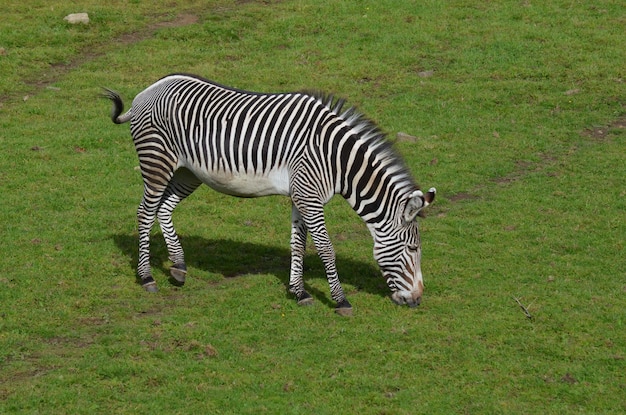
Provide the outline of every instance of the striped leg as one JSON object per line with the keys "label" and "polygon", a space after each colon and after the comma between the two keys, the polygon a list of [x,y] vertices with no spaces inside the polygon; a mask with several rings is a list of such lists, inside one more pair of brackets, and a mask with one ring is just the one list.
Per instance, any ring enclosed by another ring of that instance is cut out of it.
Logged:
{"label": "striped leg", "polygon": [[307,228],[297,208],[292,204],[292,213],[291,246],[291,261],[290,272],[289,291],[295,295],[299,305],[307,305],[312,304],[313,300],[309,293],[305,290],[303,278],[303,263],[306,246]]}
{"label": "striped leg", "polygon": [[139,257],[137,271],[145,290],[149,292],[156,292],[157,288],[156,283],[153,278],[150,267],[150,232],[156,216],[155,213],[158,205],[158,201],[153,201],[154,198],[149,196],[146,185],[146,190],[137,211],[139,239]]}
{"label": "striped leg", "polygon": [[179,239],[172,222],[172,213],[178,204],[192,193],[200,186],[201,182],[191,173],[185,168],[176,171],[169,183],[158,209],[157,217],[167,246],[169,258],[173,263],[170,269],[170,274],[172,278],[171,282],[176,285],[183,285],[185,281],[187,270],[184,258],[184,252]]}
{"label": "striped leg", "polygon": [[[163,201],[164,195],[170,181],[174,174],[175,161],[162,156],[153,159],[151,155],[145,155],[138,151],[140,165],[144,182],[144,195],[137,211],[139,240],[139,256],[137,272],[142,281],[142,285],[147,292],[157,292],[157,285],[153,278],[150,267],[150,235],[151,229],[155,221],[157,212]],[[151,142],[155,145],[161,144],[156,139]]]}
{"label": "striped leg", "polygon": [[332,299],[337,302],[336,311],[342,315],[350,315],[352,311],[352,306],[346,298],[340,283],[336,267],[336,261],[335,252],[329,237],[324,221],[323,206],[316,207],[312,206],[308,206],[305,211],[306,213],[302,217],[311,235],[319,256],[324,265],[330,289]]}

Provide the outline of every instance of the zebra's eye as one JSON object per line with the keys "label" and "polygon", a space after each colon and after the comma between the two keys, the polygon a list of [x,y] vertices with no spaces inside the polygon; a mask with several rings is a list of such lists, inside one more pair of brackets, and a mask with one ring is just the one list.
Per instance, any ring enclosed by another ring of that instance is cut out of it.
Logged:
{"label": "zebra's eye", "polygon": [[417,252],[418,248],[418,246],[416,245],[408,245],[407,247],[408,251],[413,252]]}

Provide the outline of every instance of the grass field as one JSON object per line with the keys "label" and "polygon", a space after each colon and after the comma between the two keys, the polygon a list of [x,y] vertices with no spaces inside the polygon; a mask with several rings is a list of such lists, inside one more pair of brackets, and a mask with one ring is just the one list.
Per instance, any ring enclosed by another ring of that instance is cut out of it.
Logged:
{"label": "grass field", "polygon": [[[621,1],[353,1],[154,1],[128,0],[75,2],[26,0],[5,5],[0,26],[0,240],[0,413],[143,414],[151,413],[202,414],[574,414],[620,414],[626,412],[626,62],[626,12]],[[152,246],[153,271],[161,292],[150,296],[136,283],[137,239],[135,212],[143,190],[128,126],[115,126],[109,119],[110,103],[97,97],[102,86],[118,90],[129,104],[135,94],[169,72],[190,72],[239,88],[270,92],[316,89],[344,96],[394,137],[400,131],[416,138],[395,143],[423,188],[438,187],[437,200],[421,223],[426,292],[418,310],[395,306],[372,257],[372,240],[365,226],[340,197],[331,201],[325,213],[337,254],[340,277],[354,307],[354,317],[344,319],[334,313],[323,268],[311,246],[306,259],[306,284],[316,301],[314,307],[298,307],[286,290],[289,273],[290,202],[287,198],[236,199],[202,188],[179,206],[174,216],[190,269],[185,287],[169,286],[166,247],[156,228]],[[68,25],[62,17],[75,12],[89,12],[90,25]]]}

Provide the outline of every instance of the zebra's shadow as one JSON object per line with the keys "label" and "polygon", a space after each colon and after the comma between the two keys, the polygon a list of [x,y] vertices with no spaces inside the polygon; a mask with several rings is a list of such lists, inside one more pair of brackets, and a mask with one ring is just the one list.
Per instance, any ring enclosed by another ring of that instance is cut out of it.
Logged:
{"label": "zebra's shadow", "polygon": [[[222,239],[209,239],[192,235],[180,237],[184,250],[190,278],[194,278],[193,268],[216,274],[220,274],[227,278],[234,278],[238,277],[253,278],[255,274],[267,274],[274,275],[285,285],[285,295],[290,298],[294,297],[288,291],[290,264],[290,251],[288,247],[284,248],[268,245]],[[338,254],[336,261],[340,279],[349,298],[352,290],[345,286],[348,284],[356,290],[382,296],[389,296],[389,290],[379,270],[373,265]],[[330,306],[336,305],[330,297],[328,284],[314,284],[324,289],[313,288],[308,282],[317,279],[326,280],[323,264],[315,252],[308,252],[305,257],[304,266],[305,287],[314,298]],[[151,236],[151,266],[169,276],[169,266],[167,250],[162,235],[158,233]],[[112,238],[120,250],[129,259],[129,264],[136,274],[138,258],[138,238],[136,234],[115,234]],[[141,284],[140,278],[136,277],[136,283]]]}

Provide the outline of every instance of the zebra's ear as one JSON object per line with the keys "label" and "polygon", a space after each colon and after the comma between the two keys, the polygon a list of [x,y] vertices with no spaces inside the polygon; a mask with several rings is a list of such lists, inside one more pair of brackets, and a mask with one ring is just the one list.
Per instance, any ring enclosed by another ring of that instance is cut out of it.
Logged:
{"label": "zebra's ear", "polygon": [[431,188],[425,195],[421,190],[417,190],[411,193],[408,200],[404,210],[403,217],[406,222],[410,222],[414,220],[418,215],[423,216],[422,210],[433,202],[435,197],[436,192],[436,188]]}

